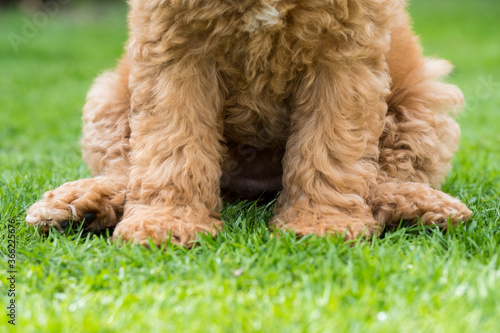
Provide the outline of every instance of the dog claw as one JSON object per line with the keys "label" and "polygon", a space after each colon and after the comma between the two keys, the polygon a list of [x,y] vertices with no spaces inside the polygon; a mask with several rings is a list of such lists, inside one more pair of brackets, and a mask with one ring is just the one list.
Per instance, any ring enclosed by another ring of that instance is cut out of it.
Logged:
{"label": "dog claw", "polygon": [[86,227],[93,223],[97,218],[97,214],[93,212],[86,212],[88,213],[84,213],[83,217],[84,221],[84,227]]}
{"label": "dog claw", "polygon": [[65,221],[61,222],[58,224],[60,229],[64,230],[69,226],[70,222],[68,221]]}

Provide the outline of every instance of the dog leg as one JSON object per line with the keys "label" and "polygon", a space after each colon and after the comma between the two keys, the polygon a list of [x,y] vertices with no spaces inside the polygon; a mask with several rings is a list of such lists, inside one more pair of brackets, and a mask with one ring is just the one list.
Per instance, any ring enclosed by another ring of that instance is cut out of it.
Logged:
{"label": "dog leg", "polygon": [[375,182],[377,171],[378,138],[383,128],[383,121],[386,110],[385,97],[388,92],[389,82],[384,63],[383,57],[375,57],[370,61],[357,63],[338,60],[334,65],[318,66],[312,73],[308,73],[297,93],[291,121],[291,132],[284,159],[284,190],[280,196],[276,207],[277,215],[271,223],[283,229],[291,229],[300,235],[314,233],[320,235],[332,233],[343,234],[350,239],[360,236],[368,236],[378,231],[378,227],[369,207],[365,202],[369,189]]}
{"label": "dog leg", "polygon": [[463,95],[459,88],[453,85],[440,82],[442,77],[446,76],[452,69],[451,64],[444,60],[426,59],[423,55],[417,39],[413,34],[408,23],[408,16],[401,7],[399,14],[395,18],[391,34],[391,47],[386,57],[391,77],[391,93],[387,98],[388,108],[384,131],[380,139],[380,157],[379,161],[381,172],[386,178],[406,182],[416,182],[427,183],[436,188],[440,187],[450,169],[450,162],[458,146],[460,131],[458,124],[453,120],[452,116],[463,104]]}
{"label": "dog leg", "polygon": [[[222,125],[223,96],[219,88],[217,71],[214,63],[201,56],[195,56],[163,62],[158,59],[145,57],[137,52],[134,64],[131,68],[131,80],[132,104],[131,127],[132,164],[129,186],[129,193],[123,219],[116,227],[114,237],[146,245],[149,237],[157,245],[169,239],[175,243],[187,246],[196,238],[196,232],[210,233],[215,235],[222,223],[219,219],[221,166],[223,146]],[[168,59],[169,53],[165,52],[164,57]]]}
{"label": "dog leg", "polygon": [[386,57],[392,79],[385,128],[380,140],[380,175],[378,183],[370,197],[369,201],[375,216],[382,224],[397,225],[401,219],[416,222],[418,216],[423,224],[436,224],[444,227],[448,227],[448,218],[455,226],[458,222],[467,220],[471,215],[470,210],[458,200],[438,190],[450,168],[450,161],[457,148],[460,132],[458,125],[452,118],[451,114],[463,104],[463,95],[456,86],[440,82],[440,78],[448,74],[453,67],[446,61],[424,59],[422,51],[408,24],[408,16],[401,7],[392,27],[391,48]]}
{"label": "dog leg", "polygon": [[85,179],[67,183],[56,189],[45,193],[42,200],[33,205],[28,211],[26,220],[28,224],[41,227],[44,232],[50,227],[60,230],[64,229],[70,222],[81,223],[85,220],[85,230],[94,231],[115,226],[123,214],[123,208],[125,200],[129,166],[128,155],[130,148],[128,138],[130,131],[128,121],[128,115],[130,107],[130,95],[128,91],[128,66],[126,61],[122,61],[115,72],[102,74],[95,82],[87,97],[87,102],[83,110],[83,118],[84,122],[82,146],[84,159],[95,178]]}

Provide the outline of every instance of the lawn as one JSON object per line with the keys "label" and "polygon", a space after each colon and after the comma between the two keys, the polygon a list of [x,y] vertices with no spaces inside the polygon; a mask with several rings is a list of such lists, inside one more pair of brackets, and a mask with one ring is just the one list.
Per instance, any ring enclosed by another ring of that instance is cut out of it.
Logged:
{"label": "lawn", "polygon": [[[306,237],[298,240],[290,235],[278,238],[270,237],[265,225],[272,214],[272,206],[259,207],[251,203],[225,205],[222,217],[228,227],[218,238],[202,237],[199,246],[190,250],[168,245],[164,248],[150,250],[137,246],[120,247],[105,236],[53,233],[47,238],[41,238],[23,223],[26,209],[46,191],[67,181],[90,176],[79,152],[80,116],[86,93],[94,77],[105,69],[113,67],[123,48],[126,37],[125,8],[109,5],[97,7],[62,8],[45,22],[39,18],[32,30],[28,26],[35,16],[17,11],[0,11],[0,232],[1,258],[0,333],[12,329],[5,314],[10,303],[7,258],[8,221],[13,219],[17,237],[16,274],[16,327],[19,332],[146,332],[150,331],[237,332],[498,332],[500,310],[500,111],[500,43],[498,38],[500,2],[492,0],[415,0],[410,7],[417,31],[428,55],[445,58],[457,65],[454,73],[448,80],[459,85],[467,97],[467,106],[459,121],[462,127],[462,142],[443,190],[463,200],[474,210],[474,216],[468,223],[448,232],[417,227],[388,230],[381,239],[346,244],[338,238]],[[20,36],[13,49],[12,34]]]}

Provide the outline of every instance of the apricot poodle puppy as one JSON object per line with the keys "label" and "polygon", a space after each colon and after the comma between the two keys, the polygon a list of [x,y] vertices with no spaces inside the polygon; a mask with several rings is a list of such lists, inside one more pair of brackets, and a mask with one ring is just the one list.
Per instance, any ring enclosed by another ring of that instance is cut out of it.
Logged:
{"label": "apricot poodle puppy", "polygon": [[424,58],[417,39],[412,32],[403,0],[211,0],[130,0],[130,35],[126,54],[116,70],[100,76],[90,91],[83,112],[83,156],[94,177],[68,183],[46,194],[27,211],[27,224],[62,229],[71,221],[85,223],[87,230],[97,230],[115,226],[114,237],[146,245],[149,237],[157,245],[169,239],[175,243],[189,247],[199,231],[215,235],[221,228],[220,211],[222,197],[254,198],[265,192],[279,194],[271,224],[273,228],[293,230],[298,234],[342,234],[348,239],[376,234],[385,226],[398,224],[402,220],[447,227],[468,219],[471,213],[463,203],[439,190],[459,141],[459,127],[451,116],[463,102],[462,92],[456,87],[439,81],[452,70],[449,62]]}

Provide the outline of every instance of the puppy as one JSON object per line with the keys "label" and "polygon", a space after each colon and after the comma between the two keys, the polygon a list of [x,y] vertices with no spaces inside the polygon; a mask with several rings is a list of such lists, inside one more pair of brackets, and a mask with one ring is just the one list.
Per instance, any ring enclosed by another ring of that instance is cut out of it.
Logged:
{"label": "puppy", "polygon": [[220,211],[222,196],[249,198],[280,191],[271,225],[275,228],[295,231],[299,235],[316,234],[320,235],[341,234],[347,239],[372,235],[387,225],[395,225],[404,220],[447,227],[468,219],[471,213],[464,204],[439,190],[458,144],[459,127],[450,115],[463,103],[463,95],[457,87],[438,81],[452,69],[449,62],[424,58],[417,39],[411,31],[403,0],[211,0],[132,0],[129,17],[130,35],[126,53],[115,71],[100,75],[90,91],[83,112],[83,156],[94,177],[69,183],[45,194],[42,200],[27,210],[27,224],[62,229],[68,221],[85,222],[89,231],[116,226],[114,236],[144,245],[149,237],[156,245],[168,240],[189,247],[198,232],[216,233],[222,226]]}

